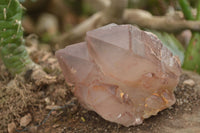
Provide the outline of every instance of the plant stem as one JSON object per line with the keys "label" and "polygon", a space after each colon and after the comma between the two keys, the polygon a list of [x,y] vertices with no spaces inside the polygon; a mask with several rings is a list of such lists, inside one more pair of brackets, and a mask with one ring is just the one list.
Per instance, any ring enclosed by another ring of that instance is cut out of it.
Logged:
{"label": "plant stem", "polygon": [[[193,32],[192,35],[192,37],[185,53],[185,57],[184,61],[183,68],[194,71],[200,74],[200,60],[199,56],[200,52],[200,33],[198,32]],[[197,10],[197,14],[195,20],[199,21],[200,19],[200,0],[198,0]],[[184,15],[186,15],[185,12]],[[188,19],[191,20],[191,19],[192,18]]]}
{"label": "plant stem", "polygon": [[198,0],[197,11],[196,19],[197,21],[200,20],[200,0]]}
{"label": "plant stem", "polygon": [[192,14],[191,10],[190,5],[187,0],[179,0],[179,3],[181,7],[185,17],[187,20],[194,20],[194,16]]}

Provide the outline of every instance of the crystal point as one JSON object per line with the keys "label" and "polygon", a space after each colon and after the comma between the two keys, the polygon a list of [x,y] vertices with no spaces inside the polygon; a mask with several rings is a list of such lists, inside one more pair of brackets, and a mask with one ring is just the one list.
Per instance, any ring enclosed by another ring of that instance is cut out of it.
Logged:
{"label": "crystal point", "polygon": [[127,126],[136,125],[141,124],[144,119],[156,114],[160,111],[174,104],[175,102],[175,98],[173,92],[174,89],[178,83],[181,72],[180,64],[177,58],[175,58],[169,50],[163,46],[161,42],[154,34],[143,31],[131,25],[121,25],[112,24],[87,32],[86,42],[76,44],[68,46],[67,47],[56,52],[56,56],[58,59],[67,83],[75,85],[74,93],[81,103],[85,107],[96,112],[105,119],[114,122]]}

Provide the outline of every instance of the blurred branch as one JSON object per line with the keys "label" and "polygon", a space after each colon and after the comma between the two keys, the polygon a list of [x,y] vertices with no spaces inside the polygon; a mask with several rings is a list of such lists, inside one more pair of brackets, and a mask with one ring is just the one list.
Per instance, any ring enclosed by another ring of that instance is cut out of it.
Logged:
{"label": "blurred branch", "polygon": [[[95,3],[103,5],[104,9],[105,8],[109,6],[111,2],[110,0],[96,0]],[[93,1],[94,0],[92,0],[92,1]]]}
{"label": "blurred branch", "polygon": [[66,42],[69,43],[74,41],[72,40],[76,40],[80,38],[89,30],[91,30],[98,27],[97,25],[100,19],[101,19],[102,13],[103,12],[100,12],[96,13],[92,16],[77,26],[69,32],[65,33],[57,38],[55,39],[55,43],[56,41],[59,45],[59,48],[62,48],[66,46]]}
{"label": "blurred branch", "polygon": [[144,28],[154,29],[156,30],[160,30],[168,32],[178,32],[186,29],[190,29],[194,31],[200,31],[200,22],[196,21],[189,21],[181,19],[175,16],[153,16],[148,12],[143,10],[135,9],[126,9],[124,15],[124,22],[127,23],[134,24]]}
{"label": "blurred branch", "polygon": [[54,40],[59,44],[59,48],[63,48],[64,47],[75,40],[76,40],[84,36],[87,31],[91,30],[106,24],[111,23],[128,23],[132,24],[137,25],[144,28],[160,30],[170,32],[178,32],[186,29],[190,29],[194,31],[200,31],[200,22],[194,21],[187,21],[175,16],[153,16],[147,11],[136,9],[125,9],[127,5],[127,0],[111,0],[111,2],[109,6],[102,11],[96,13],[80,24],[69,32],[64,34],[58,38]]}
{"label": "blurred branch", "polygon": [[124,9],[126,8],[127,4],[127,0],[111,0],[111,2],[109,6],[107,7],[102,11],[96,13],[80,24],[69,32],[68,33],[64,33],[61,37],[57,38],[56,38],[55,42],[58,42],[59,46],[59,48],[65,47],[66,46],[66,42],[68,42],[68,43],[81,37],[88,31],[106,24],[113,22],[119,23],[123,16]]}

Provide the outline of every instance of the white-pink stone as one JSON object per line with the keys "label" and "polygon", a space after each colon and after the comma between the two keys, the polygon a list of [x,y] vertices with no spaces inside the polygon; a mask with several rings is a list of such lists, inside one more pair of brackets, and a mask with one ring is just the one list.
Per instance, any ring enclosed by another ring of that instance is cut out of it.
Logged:
{"label": "white-pink stone", "polygon": [[85,107],[96,112],[105,119],[114,122],[127,126],[136,125],[141,124],[144,119],[156,114],[160,111],[174,104],[175,102],[175,98],[173,93],[174,89],[178,83],[181,72],[181,69],[179,61],[167,48],[163,46],[161,42],[154,34],[143,31],[131,25],[121,25],[111,24],[106,26],[87,32],[86,38],[86,42],[75,44],[68,46],[64,49],[57,51],[56,54],[66,80],[68,84],[74,84],[75,86],[74,93],[81,103]]}

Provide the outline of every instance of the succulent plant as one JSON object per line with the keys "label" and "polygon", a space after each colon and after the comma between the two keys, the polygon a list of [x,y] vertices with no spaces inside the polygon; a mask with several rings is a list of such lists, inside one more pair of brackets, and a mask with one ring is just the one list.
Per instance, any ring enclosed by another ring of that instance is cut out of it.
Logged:
{"label": "succulent plant", "polygon": [[[184,61],[183,68],[194,71],[198,73],[200,73],[200,57],[199,59],[200,51],[200,33],[198,32],[193,32],[192,35],[192,37],[188,46],[186,50],[185,55]],[[183,11],[184,15],[187,20],[194,20],[199,21],[200,19],[200,0],[198,0],[198,3],[196,19],[192,14],[190,8],[190,6],[187,0],[179,0],[179,2]]]}
{"label": "succulent plant", "polygon": [[14,74],[19,74],[26,71],[29,68],[34,65],[33,61],[30,58],[28,54],[24,45],[23,33],[23,29],[21,23],[23,8],[21,5],[18,0],[0,0],[0,13],[1,11],[0,18],[0,56],[7,69],[9,70],[11,74],[16,75]]}

